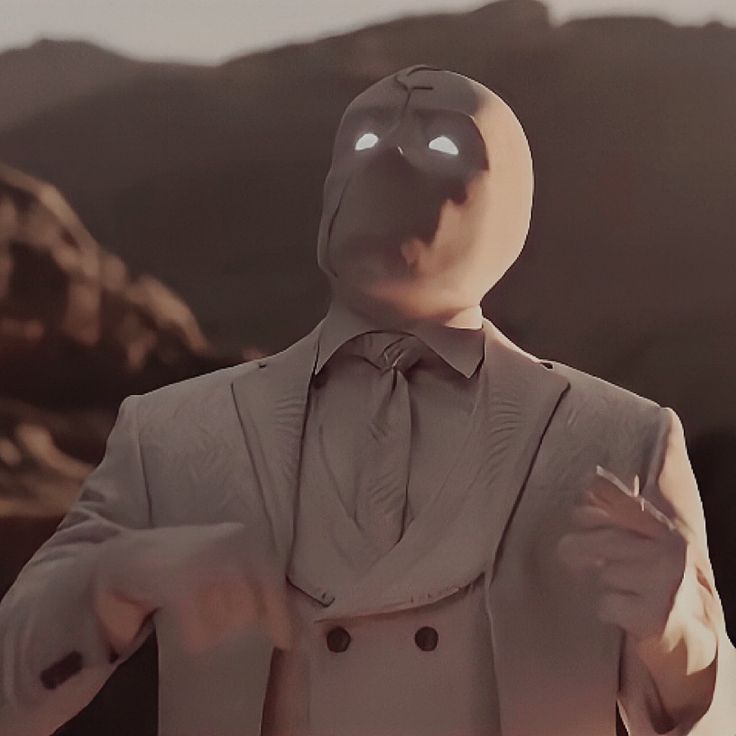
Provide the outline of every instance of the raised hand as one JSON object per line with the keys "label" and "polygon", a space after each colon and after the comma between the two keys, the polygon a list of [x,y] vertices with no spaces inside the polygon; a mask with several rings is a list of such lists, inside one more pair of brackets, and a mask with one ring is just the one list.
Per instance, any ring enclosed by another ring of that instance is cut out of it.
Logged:
{"label": "raised hand", "polygon": [[598,591],[597,611],[601,620],[618,625],[639,642],[673,634],[675,602],[687,569],[688,547],[686,538],[666,515],[638,493],[638,477],[634,489],[627,489],[620,480],[599,466],[594,486],[586,491],[571,515],[572,530],[563,536],[558,545],[558,556],[574,575],[592,575]]}

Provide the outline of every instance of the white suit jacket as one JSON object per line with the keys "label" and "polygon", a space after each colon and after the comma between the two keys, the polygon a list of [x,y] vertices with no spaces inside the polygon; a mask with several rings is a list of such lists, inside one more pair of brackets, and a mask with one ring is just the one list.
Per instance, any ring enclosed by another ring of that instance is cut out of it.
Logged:
{"label": "white suit jacket", "polygon": [[[540,360],[516,347],[487,319],[484,371],[488,433],[475,439],[484,444],[486,461],[479,467],[462,466],[455,483],[467,486],[464,503],[448,526],[438,509],[415,519],[412,535],[385,564],[381,560],[349,594],[332,601],[321,614],[322,620],[347,620],[367,614],[408,609],[444,599],[484,573],[484,604],[492,637],[502,736],[614,736],[614,708],[620,704],[632,736],[654,736],[646,705],[652,687],[619,628],[598,621],[591,591],[565,574],[553,551],[573,505],[600,463],[630,485],[636,473],[642,480],[642,494],[689,531],[698,562],[700,591],[719,642],[717,683],[710,708],[695,726],[669,732],[674,736],[729,736],[736,731],[736,650],[729,640],[708,556],[702,505],[687,457],[683,430],[673,410],[561,363]],[[88,704],[115,668],[91,612],[88,585],[100,544],[113,536],[151,527],[241,521],[250,529],[253,545],[274,555],[287,573],[292,548],[299,451],[309,382],[315,359],[319,326],[282,352],[124,399],[102,461],[86,479],[79,498],[54,533],[27,564],[0,605],[0,735],[46,736]],[[259,627],[204,655],[192,656],[181,647],[170,611],[158,610],[122,659],[133,653],[155,625],[159,651],[159,736],[259,736],[273,646]],[[336,701],[336,723],[347,718]]]}

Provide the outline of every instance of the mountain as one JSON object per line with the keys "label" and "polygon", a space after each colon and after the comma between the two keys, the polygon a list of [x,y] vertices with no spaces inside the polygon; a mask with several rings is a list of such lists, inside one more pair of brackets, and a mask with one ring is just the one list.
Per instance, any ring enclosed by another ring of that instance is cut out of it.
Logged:
{"label": "mountain", "polygon": [[181,64],[143,62],[106,50],[85,41],[65,41],[42,38],[25,47],[11,49],[0,54],[0,130],[20,124],[33,116],[114,85],[122,84],[140,77],[151,76],[168,77],[189,68]]}
{"label": "mountain", "polygon": [[735,424],[736,394],[714,391],[695,396],[683,381],[707,374],[711,386],[727,386],[736,343],[729,325],[736,311],[732,222],[736,116],[736,30],[714,23],[699,27],[679,27],[655,18],[593,18],[552,25],[545,6],[536,0],[500,0],[467,13],[408,17],[343,34],[242,56],[215,67],[188,67],[171,76],[145,74],[46,110],[0,134],[0,158],[57,186],[96,238],[136,273],[151,273],[176,291],[192,308],[208,338],[229,351],[248,343],[266,351],[279,350],[308,331],[324,312],[328,297],[326,281],[316,267],[315,254],[323,180],[328,168],[333,136],[346,103],[374,80],[403,66],[420,62],[455,70],[480,80],[509,102],[526,128],[534,156],[537,181],[532,226],[524,254],[483,302],[488,315],[529,351],[578,366],[679,408],[695,433]]}
{"label": "mountain", "polygon": [[[736,249],[733,229],[736,109],[736,30],[714,23],[699,27],[678,27],[654,18],[593,18],[552,25],[544,5],[536,0],[500,0],[471,12],[413,17],[240,57],[215,67],[181,67],[169,72],[138,61],[135,72],[107,76],[82,91],[46,96],[30,85],[13,123],[0,130],[0,159],[52,184],[64,196],[106,255],[125,265],[123,312],[137,313],[130,296],[155,277],[161,288],[179,295],[194,343],[178,340],[174,361],[162,372],[135,377],[146,385],[171,380],[176,371],[205,371],[214,363],[186,347],[204,342],[234,354],[248,344],[253,354],[281,349],[310,330],[327,306],[328,287],[314,260],[323,181],[329,166],[333,136],[347,102],[378,78],[409,64],[428,63],[470,75],[496,91],[515,109],[530,139],[536,170],[535,206],[528,242],[518,262],[484,300],[484,312],[527,351],[586,370],[676,409],[682,418],[708,521],[710,550],[731,630],[736,632],[736,576],[732,560],[736,442],[736,393],[732,388],[736,348]],[[56,468],[37,467],[52,439],[60,451],[82,463],[93,464],[110,421],[110,413],[31,403],[32,385],[25,399],[0,395],[0,417],[8,435],[0,438],[0,466],[21,459],[39,488],[46,472],[67,473],[60,492],[44,508],[60,510],[83,470],[51,452]],[[154,706],[139,693],[155,691],[155,651],[149,647],[120,677],[145,674],[134,686],[115,678],[64,733],[122,733],[155,734]],[[44,268],[28,268],[15,293],[27,312],[37,303],[53,318],[70,279],[58,273],[58,260],[30,242],[11,251]],[[0,537],[15,540],[4,572],[6,580],[50,529],[19,517]],[[35,369],[39,390],[55,386],[46,365],[29,359],[30,373],[14,370],[14,394]],[[97,376],[128,351],[106,340],[97,346]],[[51,63],[40,66],[41,92],[66,83]],[[166,335],[154,329],[152,368],[168,353]],[[12,486],[5,498],[22,500],[25,487]],[[136,703],[121,720],[120,702]],[[8,211],[0,192],[0,226]],[[129,718],[145,717],[145,726],[130,725]],[[129,387],[113,373],[112,385]]]}

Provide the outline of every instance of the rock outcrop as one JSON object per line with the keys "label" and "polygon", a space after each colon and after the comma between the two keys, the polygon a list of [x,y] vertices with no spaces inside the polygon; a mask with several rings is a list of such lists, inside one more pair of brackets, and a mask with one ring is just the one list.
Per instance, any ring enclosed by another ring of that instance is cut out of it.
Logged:
{"label": "rock outcrop", "polygon": [[[4,547],[0,567],[0,589],[78,495],[81,482],[102,457],[105,441],[120,400],[129,393],[140,392],[245,359],[249,353],[228,356],[213,348],[185,303],[159,280],[145,274],[133,276],[121,259],[100,247],[56,188],[12,168],[0,164],[0,538]],[[6,540],[16,539],[11,551],[6,549]]]}

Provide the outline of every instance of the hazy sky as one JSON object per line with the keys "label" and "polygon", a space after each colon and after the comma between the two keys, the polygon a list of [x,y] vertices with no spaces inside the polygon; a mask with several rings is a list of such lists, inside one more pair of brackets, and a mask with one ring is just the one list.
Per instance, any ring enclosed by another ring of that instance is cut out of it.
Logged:
{"label": "hazy sky", "polygon": [[[0,49],[27,45],[39,37],[87,39],[134,56],[152,59],[175,59],[215,62],[245,51],[277,45],[293,40],[306,40],[407,14],[467,10],[486,3],[463,0],[91,0],[0,0]],[[736,27],[736,0],[547,0],[554,21],[561,21],[574,16],[605,14],[642,14],[657,15],[678,23],[701,24],[715,19]]]}

